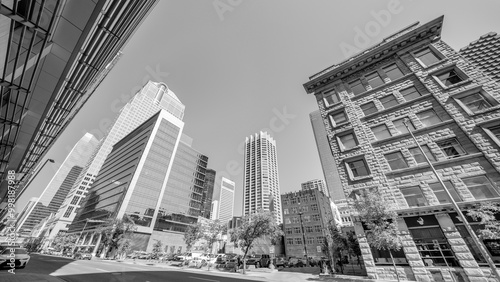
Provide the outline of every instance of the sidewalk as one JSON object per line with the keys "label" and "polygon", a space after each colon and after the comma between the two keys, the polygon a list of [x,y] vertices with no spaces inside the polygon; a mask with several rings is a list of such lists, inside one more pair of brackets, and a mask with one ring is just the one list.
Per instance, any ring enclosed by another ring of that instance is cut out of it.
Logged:
{"label": "sidewalk", "polygon": [[0,281],[5,282],[27,282],[25,281],[34,282],[63,282],[65,281],[55,276],[51,276],[46,274],[42,274],[22,273],[17,273],[13,274],[6,272],[1,272],[0,275]]}

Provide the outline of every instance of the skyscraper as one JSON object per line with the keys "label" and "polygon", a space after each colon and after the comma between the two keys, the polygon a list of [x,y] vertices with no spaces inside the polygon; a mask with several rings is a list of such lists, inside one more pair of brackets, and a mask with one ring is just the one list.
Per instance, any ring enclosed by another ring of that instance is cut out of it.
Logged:
{"label": "skyscraper", "polygon": [[243,214],[248,215],[255,212],[259,209],[274,211],[278,223],[282,223],[281,201],[279,184],[278,167],[276,147],[276,141],[266,132],[260,132],[246,138],[245,142],[244,163],[245,170],[244,173],[244,191]]}
{"label": "skyscraper", "polygon": [[343,191],[337,168],[334,158],[331,151],[328,139],[325,128],[324,121],[318,109],[310,114],[310,118],[313,131],[319,155],[328,192],[329,193],[325,193],[330,196],[332,200],[336,201],[340,200],[345,199],[344,191]]}
{"label": "skyscraper", "polygon": [[27,212],[25,217],[17,222],[17,231],[31,230],[39,221],[53,213],[57,212],[77,178],[98,144],[98,140],[90,133],[86,133],[76,144],[72,149],[38,199],[35,205]]}
{"label": "skyscraper", "polygon": [[232,181],[224,177],[221,177],[220,184],[220,191],[218,219],[222,222],[226,223],[233,218],[234,210],[234,205],[235,182]]}
{"label": "skyscraper", "polygon": [[219,204],[219,200],[213,200],[211,204],[211,215],[210,219],[213,220],[217,220],[218,218]]}
{"label": "skyscraper", "polygon": [[203,194],[202,199],[203,210],[203,214],[202,216],[206,218],[211,218],[212,208],[212,204],[214,188],[215,183],[216,171],[212,169],[207,169],[205,174],[205,178]]}
{"label": "skyscraper", "polygon": [[315,179],[302,183],[301,186],[302,190],[305,190],[316,189],[323,192],[328,198],[329,196],[328,190],[327,188],[324,181],[319,179]]}
{"label": "skyscraper", "polygon": [[[106,158],[111,151],[114,144],[120,140],[141,124],[163,109],[170,113],[178,119],[182,120],[185,107],[171,90],[164,83],[149,81],[120,111],[113,124],[109,129],[105,136],[100,142],[100,146],[89,161],[75,183],[65,203],[71,203],[79,200],[74,198],[84,198],[100,170]],[[75,215],[76,209],[72,209],[69,213],[67,218],[71,220]],[[66,205],[62,208],[70,209],[70,205]],[[67,210],[58,212],[64,214]]]}

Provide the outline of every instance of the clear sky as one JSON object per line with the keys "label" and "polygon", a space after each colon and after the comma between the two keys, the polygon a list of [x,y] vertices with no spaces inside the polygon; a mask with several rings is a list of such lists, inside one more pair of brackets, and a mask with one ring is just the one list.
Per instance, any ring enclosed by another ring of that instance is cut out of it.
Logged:
{"label": "clear sky", "polygon": [[40,194],[72,146],[88,131],[100,137],[121,106],[148,80],[163,80],[186,106],[184,132],[194,139],[193,147],[209,157],[209,168],[227,172],[236,183],[235,215],[241,215],[243,157],[241,145],[245,137],[267,128],[277,142],[280,188],[282,193],[299,190],[302,182],[323,176],[308,114],[317,109],[314,97],[305,93],[302,84],[308,81],[308,77],[346,58],[356,48],[362,49],[380,41],[385,37],[417,21],[425,23],[444,14],[443,40],[457,50],[491,31],[500,32],[500,1],[407,1],[259,0],[161,0],[122,50],[124,55],[45,157],[56,159],[55,165],[47,164],[17,203],[17,210],[21,210],[29,198]]}

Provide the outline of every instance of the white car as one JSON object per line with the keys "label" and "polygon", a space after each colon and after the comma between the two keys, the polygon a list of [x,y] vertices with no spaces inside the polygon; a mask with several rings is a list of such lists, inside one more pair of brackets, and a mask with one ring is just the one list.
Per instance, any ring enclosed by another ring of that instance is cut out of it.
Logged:
{"label": "white car", "polygon": [[30,257],[27,252],[24,248],[15,247],[13,248],[8,248],[4,249],[0,255],[0,268],[6,268],[4,267],[24,269],[28,263],[30,259]]}
{"label": "white car", "polygon": [[204,260],[209,263],[214,264],[216,260],[218,255],[214,254],[205,253],[200,256],[201,259]]}

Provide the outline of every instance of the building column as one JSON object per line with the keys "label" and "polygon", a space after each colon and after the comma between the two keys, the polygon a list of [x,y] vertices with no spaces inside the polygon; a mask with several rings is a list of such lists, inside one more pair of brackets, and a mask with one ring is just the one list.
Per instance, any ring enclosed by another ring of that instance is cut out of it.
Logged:
{"label": "building column", "polygon": [[360,249],[366,269],[368,278],[373,279],[377,279],[377,271],[371,249],[367,241],[363,227],[361,222],[358,221],[354,222],[353,221],[355,233],[357,237]]}
{"label": "building column", "polygon": [[398,218],[397,221],[398,225],[398,229],[400,233],[400,237],[403,247],[404,252],[413,273],[415,277],[416,281],[420,281],[427,282],[433,281],[431,274],[426,269],[422,259],[414,241],[403,218]]}
{"label": "building column", "polygon": [[[487,280],[484,275],[482,271],[474,258],[467,245],[456,228],[452,220],[448,214],[435,214],[436,217],[456,257],[471,282],[486,282]],[[443,272],[443,276],[445,279],[445,281],[452,281],[450,276],[448,272]]]}
{"label": "building column", "polygon": [[89,242],[88,246],[89,245],[92,245],[92,242],[94,238],[95,233],[93,232],[92,232]]}
{"label": "building column", "polygon": [[92,256],[95,257],[99,247],[101,241],[102,235],[103,234],[99,234],[99,236],[97,240],[96,244],[92,252]]}

